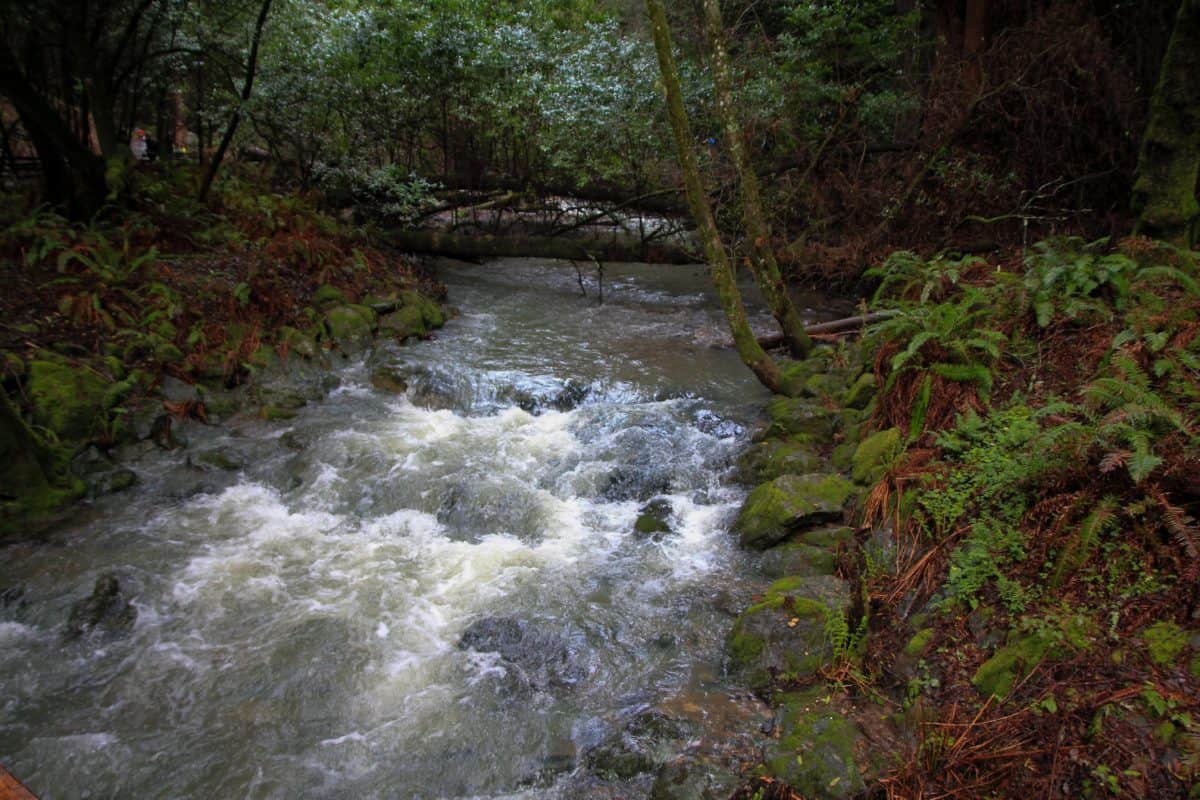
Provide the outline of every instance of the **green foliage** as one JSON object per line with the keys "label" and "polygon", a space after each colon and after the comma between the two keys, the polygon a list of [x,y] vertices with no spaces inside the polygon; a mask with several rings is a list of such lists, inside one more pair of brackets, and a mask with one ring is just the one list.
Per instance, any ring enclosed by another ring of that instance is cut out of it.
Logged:
{"label": "green foliage", "polygon": [[1091,435],[1105,453],[1101,466],[1101,471],[1109,471],[1123,465],[1136,483],[1144,482],[1163,462],[1163,457],[1154,451],[1154,442],[1168,432],[1177,431],[1196,439],[1193,426],[1181,410],[1155,390],[1149,377],[1128,353],[1118,351],[1113,360],[1109,374],[1096,378],[1083,389],[1088,417],[1095,427]]}
{"label": "green foliage", "polygon": [[1083,319],[1111,319],[1114,309],[1121,312],[1128,304],[1131,279],[1137,268],[1135,261],[1120,253],[1104,253],[1108,246],[1107,238],[1087,244],[1076,237],[1059,241],[1043,241],[1033,245],[1036,252],[1027,257],[1025,287],[1030,294],[1038,325],[1043,328],[1048,326],[1057,314],[1072,320]]}

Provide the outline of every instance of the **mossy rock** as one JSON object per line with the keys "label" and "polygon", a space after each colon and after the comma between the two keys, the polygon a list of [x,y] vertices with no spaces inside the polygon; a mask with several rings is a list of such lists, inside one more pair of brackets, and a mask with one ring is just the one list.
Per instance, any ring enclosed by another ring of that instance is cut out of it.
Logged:
{"label": "mossy rock", "polygon": [[289,326],[279,328],[278,335],[279,341],[284,345],[288,353],[294,353],[306,359],[314,358],[319,351],[313,337]]}
{"label": "mossy rock", "polygon": [[112,384],[109,380],[86,366],[77,366],[58,359],[40,358],[30,362],[27,389],[32,402],[34,423],[51,431],[62,442],[82,442],[103,434],[106,426],[108,405],[106,396]]}
{"label": "mossy rock", "polygon": [[807,531],[800,535],[799,539],[807,544],[832,550],[844,543],[851,543],[854,539],[854,529],[846,526],[833,526],[815,529]]}
{"label": "mossy rock", "polygon": [[1036,632],[1009,632],[1007,644],[997,649],[993,655],[978,668],[971,682],[982,695],[1004,699],[1043,659],[1059,659],[1073,651],[1086,650],[1093,642],[1093,622],[1082,614],[1070,614],[1050,621]]}
{"label": "mossy rock", "polygon": [[340,343],[347,344],[361,343],[371,338],[377,328],[378,322],[375,312],[369,306],[351,305],[342,305],[330,309],[325,316],[325,325],[331,339]]}
{"label": "mossy rock", "polygon": [[282,421],[294,419],[298,414],[298,410],[272,405],[266,405],[261,407],[259,414],[262,419],[269,421]]}
{"label": "mossy rock", "polygon": [[662,497],[648,502],[640,511],[634,526],[634,531],[641,536],[661,539],[661,535],[672,531],[669,521],[673,510],[670,501]]}
{"label": "mossy rock", "polygon": [[1151,661],[1155,665],[1164,667],[1177,665],[1180,656],[1189,645],[1189,634],[1176,623],[1169,621],[1159,621],[1144,629],[1141,636]]}
{"label": "mossy rock", "polygon": [[441,328],[446,323],[446,314],[442,307],[437,303],[414,290],[407,290],[400,294],[406,308],[416,308],[420,313],[425,326],[429,329]]}
{"label": "mossy rock", "polygon": [[924,628],[916,633],[909,641],[904,648],[904,653],[911,657],[918,658],[924,655],[935,635],[935,629],[931,628]]}
{"label": "mossy rock", "polygon": [[440,305],[414,290],[405,290],[400,296],[402,304],[397,310],[384,316],[380,322],[381,329],[388,331],[398,339],[403,340],[411,337],[426,338],[431,330],[442,327],[446,320],[446,313]]}
{"label": "mossy rock", "polygon": [[249,365],[259,370],[268,369],[279,364],[279,357],[273,347],[263,344],[258,347],[250,356],[248,360]]}
{"label": "mossy rock", "polygon": [[862,734],[857,725],[832,703],[825,687],[784,695],[777,716],[781,737],[768,745],[765,754],[765,770],[772,777],[787,784],[801,796],[813,800],[841,800],[865,792],[865,782],[855,757]]}
{"label": "mossy rock", "polygon": [[877,382],[874,374],[869,371],[860,375],[845,393],[842,399],[842,406],[853,409],[864,410],[875,397],[878,390]]}
{"label": "mossy rock", "polygon": [[849,606],[849,590],[845,582],[831,576],[792,576],[773,583],[762,601],[745,610],[735,623],[727,644],[731,670],[754,691],[764,693],[777,681],[793,681],[812,676],[834,655],[826,636],[826,622],[830,614],[845,614]]}
{"label": "mossy rock", "polygon": [[792,533],[816,526],[841,517],[846,503],[853,492],[853,485],[839,475],[815,473],[801,476],[785,475],[755,488],[747,498],[733,526],[742,546],[755,549],[765,549],[789,537]]}
{"label": "mossy rock", "polygon": [[816,443],[831,443],[841,424],[840,412],[805,399],[777,396],[767,404],[767,412],[770,422],[759,438],[787,438],[798,434],[810,437]]}
{"label": "mossy rock", "polygon": [[372,386],[381,391],[394,394],[403,394],[408,390],[407,374],[394,366],[384,365],[373,370],[370,378]]}
{"label": "mossy rock", "polygon": [[380,330],[388,333],[398,340],[402,341],[411,337],[424,338],[429,332],[419,307],[406,305],[389,314],[384,315],[380,320]]}
{"label": "mossy rock", "polygon": [[765,551],[758,569],[765,577],[778,578],[798,575],[802,576],[833,575],[837,565],[836,554],[834,550],[798,541],[783,544]]}
{"label": "mossy rock", "polygon": [[755,444],[746,450],[739,462],[739,471],[743,481],[754,484],[772,480],[786,474],[800,475],[819,471],[823,465],[823,460],[809,438],[801,436],[783,440],[773,439]]}
{"label": "mossy rock", "polygon": [[851,474],[854,481],[862,485],[875,485],[883,476],[887,469],[903,450],[903,443],[899,429],[894,427],[869,436],[857,446],[851,460]]}
{"label": "mossy rock", "polygon": [[343,292],[329,284],[324,284],[317,289],[313,296],[312,303],[319,309],[325,310],[337,306],[345,305],[349,302]]}

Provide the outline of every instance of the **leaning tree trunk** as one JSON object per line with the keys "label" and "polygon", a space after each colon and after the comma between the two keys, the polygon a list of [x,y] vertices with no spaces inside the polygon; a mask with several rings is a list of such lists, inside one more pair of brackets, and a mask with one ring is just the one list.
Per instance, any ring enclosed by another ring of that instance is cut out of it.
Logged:
{"label": "leaning tree trunk", "polygon": [[202,202],[206,199],[226,153],[241,121],[242,109],[250,99],[257,68],[257,63],[263,30],[273,0],[264,0],[256,21],[243,89],[236,107],[211,163],[205,175],[197,198]]}
{"label": "leaning tree trunk", "polygon": [[691,132],[685,109],[666,16],[661,0],[645,0],[666,94],[668,113],[677,149],[677,156],[684,179],[689,204],[696,221],[710,267],[712,278],[731,331],[738,354],[763,385],[775,392],[781,392],[782,377],[777,366],[758,343],[749,325],[730,261],[720,238],[700,175]]}
{"label": "leaning tree trunk", "polygon": [[703,0],[705,27],[711,51],[717,110],[723,130],[725,146],[737,171],[744,221],[750,241],[754,276],[793,356],[805,357],[811,348],[811,342],[805,332],[803,321],[792,302],[770,243],[771,231],[763,208],[758,180],[743,146],[741,128],[734,105],[725,48],[723,24],[719,0]]}
{"label": "leaning tree trunk", "polygon": [[1182,0],[1171,39],[1161,67],[1159,80],[1152,99],[1149,118],[1139,157],[1137,178],[1133,191],[1133,206],[1138,215],[1137,231],[1187,245],[1195,243],[1197,222],[1200,218],[1200,205],[1196,197],[1197,182],[1200,177],[1200,0]]}

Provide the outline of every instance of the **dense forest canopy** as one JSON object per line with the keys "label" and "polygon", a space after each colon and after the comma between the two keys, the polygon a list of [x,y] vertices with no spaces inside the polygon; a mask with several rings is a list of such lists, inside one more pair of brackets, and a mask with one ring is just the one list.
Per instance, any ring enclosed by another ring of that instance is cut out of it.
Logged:
{"label": "dense forest canopy", "polygon": [[[435,188],[503,187],[631,198],[679,184],[641,3],[571,0],[327,3],[286,0],[257,4],[163,0],[29,3],[5,2],[1,69],[5,153],[40,154],[47,198],[85,215],[135,190],[122,163],[136,129],[149,130],[163,152],[184,150],[200,163],[212,159],[223,135],[235,126],[234,150],[269,156],[276,183],[324,191],[335,205],[365,195],[403,216]],[[974,246],[1067,229],[1102,235],[1125,225],[1140,139],[1177,5],[1171,2],[1007,2],[1003,0],[823,2],[725,2],[724,6],[739,113],[750,158],[767,183],[780,241],[791,267],[842,277],[879,252],[899,225],[934,245]],[[719,154],[720,126],[713,113],[711,71],[697,4],[674,5],[668,12],[682,58],[683,87],[702,159],[720,197],[733,169]],[[260,53],[254,47],[257,18],[264,17]],[[737,227],[738,209],[730,206],[722,222]]]}

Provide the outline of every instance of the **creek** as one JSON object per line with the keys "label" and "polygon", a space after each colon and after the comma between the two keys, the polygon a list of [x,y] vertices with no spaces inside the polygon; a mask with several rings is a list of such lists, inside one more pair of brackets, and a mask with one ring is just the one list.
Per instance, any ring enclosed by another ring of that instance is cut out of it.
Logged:
{"label": "creek", "polygon": [[[750,701],[722,678],[722,649],[734,616],[760,586],[751,557],[738,551],[727,530],[744,495],[732,473],[766,395],[731,350],[712,346],[728,336],[702,267],[607,266],[604,305],[596,305],[595,272],[584,270],[585,299],[575,270],[563,263],[515,259],[476,267],[447,261],[438,270],[461,314],[432,340],[402,347],[382,342],[323,373],[321,397],[284,423],[240,415],[219,426],[186,426],[187,449],[169,452],[144,445],[124,459],[140,480],[132,490],[102,498],[43,540],[0,549],[0,589],[12,589],[0,611],[0,761],[44,798],[469,798],[644,797],[654,773],[604,766],[594,755],[649,709],[679,708],[686,721],[675,748],[728,739],[756,713],[720,710]],[[104,572],[116,575],[138,613],[131,629],[118,635],[63,636],[70,609]],[[671,530],[648,535],[634,530],[639,513],[653,499]],[[370,378],[382,368],[408,385],[401,394],[375,389]]]}

